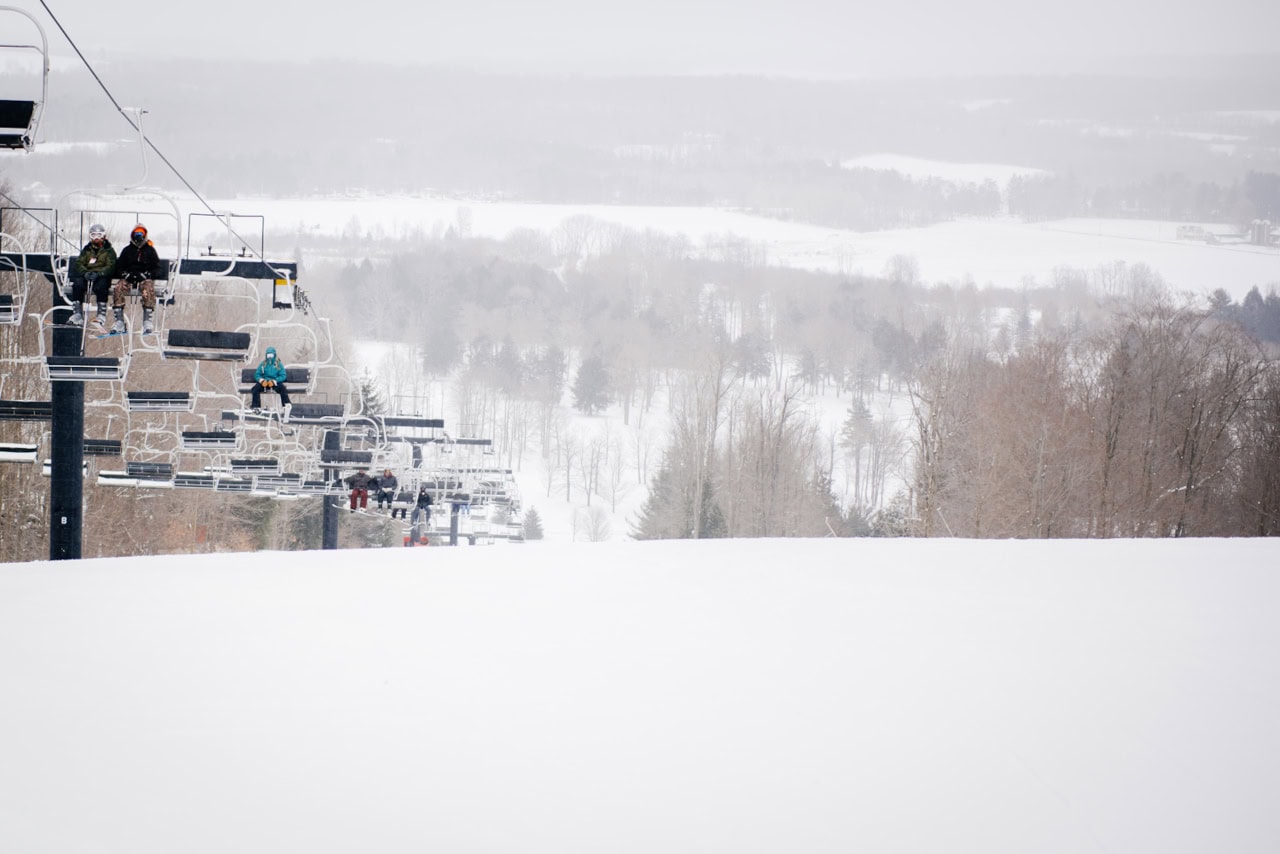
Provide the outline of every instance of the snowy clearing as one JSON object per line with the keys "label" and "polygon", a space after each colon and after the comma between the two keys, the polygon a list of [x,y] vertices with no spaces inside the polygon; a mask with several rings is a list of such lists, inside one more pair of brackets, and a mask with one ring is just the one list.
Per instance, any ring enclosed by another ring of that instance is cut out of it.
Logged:
{"label": "snowy clearing", "polygon": [[[832,273],[880,275],[894,256],[915,257],[922,279],[930,284],[972,282],[978,286],[1021,287],[1029,281],[1048,285],[1056,267],[1068,266],[1087,271],[1117,263],[1144,264],[1160,274],[1173,290],[1208,293],[1220,287],[1238,301],[1252,288],[1280,284],[1280,249],[1177,240],[1180,223],[1142,220],[1073,219],[1033,223],[1004,218],[954,221],[921,228],[860,232],[777,220],[738,211],[714,208],[544,204],[403,197],[292,200],[249,199],[215,202],[217,209],[265,215],[272,233],[321,237],[349,234],[402,239],[440,234],[464,221],[469,234],[502,239],[523,228],[551,235],[568,219],[583,216],[628,229],[686,236],[696,248],[730,237],[759,245],[770,264]],[[1219,234],[1232,230],[1222,224],[1200,224]]]}

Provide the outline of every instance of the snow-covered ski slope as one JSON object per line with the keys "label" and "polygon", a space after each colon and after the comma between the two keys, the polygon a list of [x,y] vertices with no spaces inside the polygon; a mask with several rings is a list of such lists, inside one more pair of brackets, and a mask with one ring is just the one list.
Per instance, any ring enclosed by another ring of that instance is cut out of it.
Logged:
{"label": "snow-covered ski slope", "polygon": [[519,852],[523,854],[823,852],[1125,852],[1269,854],[1280,849],[1280,667],[1279,544],[1276,540],[1131,541],[773,540],[179,556],[0,565],[0,851],[63,852]]}

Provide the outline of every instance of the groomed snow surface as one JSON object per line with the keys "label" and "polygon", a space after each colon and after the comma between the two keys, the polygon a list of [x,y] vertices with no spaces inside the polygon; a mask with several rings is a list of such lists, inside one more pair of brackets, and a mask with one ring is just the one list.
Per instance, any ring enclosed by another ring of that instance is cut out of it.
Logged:
{"label": "groomed snow surface", "polygon": [[511,546],[186,556],[0,565],[0,852],[224,853],[228,852],[804,853],[1272,852],[1280,850],[1280,619],[1280,541],[1260,540],[1123,541],[787,540]]}

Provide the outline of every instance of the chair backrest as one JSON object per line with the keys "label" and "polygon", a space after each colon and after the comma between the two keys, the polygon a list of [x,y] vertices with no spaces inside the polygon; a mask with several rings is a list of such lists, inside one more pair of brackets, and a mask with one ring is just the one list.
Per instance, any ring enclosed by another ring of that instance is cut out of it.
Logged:
{"label": "chair backrest", "polygon": [[[294,386],[309,386],[311,379],[311,370],[307,367],[286,367],[286,384]],[[241,372],[241,383],[245,385],[252,385],[255,381],[256,368],[244,368]]]}
{"label": "chair backrest", "polygon": [[0,100],[0,148],[15,149],[24,149],[30,147],[32,124],[36,111],[37,102],[18,100]]}

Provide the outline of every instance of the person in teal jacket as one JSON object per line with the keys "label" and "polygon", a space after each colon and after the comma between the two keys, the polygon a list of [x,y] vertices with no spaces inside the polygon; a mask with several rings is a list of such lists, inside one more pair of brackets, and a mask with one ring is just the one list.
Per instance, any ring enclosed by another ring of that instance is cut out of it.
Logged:
{"label": "person in teal jacket", "polygon": [[282,421],[287,422],[291,409],[288,391],[285,384],[287,379],[287,370],[278,357],[274,347],[268,347],[264,359],[257,368],[254,375],[255,381],[251,391],[252,397],[251,407],[256,414],[261,411],[261,395],[264,389],[269,389],[279,393],[283,408]]}

